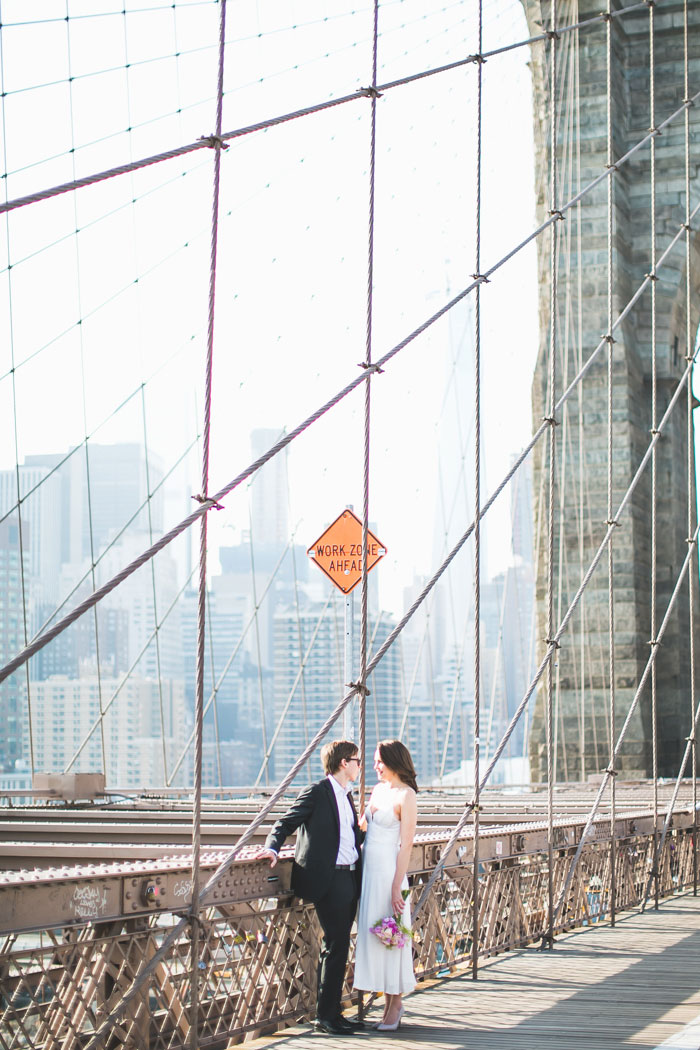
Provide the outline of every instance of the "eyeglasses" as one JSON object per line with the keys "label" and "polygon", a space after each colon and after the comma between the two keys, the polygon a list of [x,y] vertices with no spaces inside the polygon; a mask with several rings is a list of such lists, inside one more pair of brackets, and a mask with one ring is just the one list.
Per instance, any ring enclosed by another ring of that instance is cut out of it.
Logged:
{"label": "eyeglasses", "polygon": [[356,756],[354,756],[346,760],[347,762],[354,761],[358,763],[358,767],[362,765],[362,761]]}

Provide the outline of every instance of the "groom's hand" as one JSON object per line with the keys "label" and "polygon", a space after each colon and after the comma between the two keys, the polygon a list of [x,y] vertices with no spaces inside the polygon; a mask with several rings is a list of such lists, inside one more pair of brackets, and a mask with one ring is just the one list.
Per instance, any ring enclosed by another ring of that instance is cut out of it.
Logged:
{"label": "groom's hand", "polygon": [[262,848],[258,850],[253,859],[270,859],[270,867],[273,868],[277,865],[278,855],[274,850],[266,848]]}

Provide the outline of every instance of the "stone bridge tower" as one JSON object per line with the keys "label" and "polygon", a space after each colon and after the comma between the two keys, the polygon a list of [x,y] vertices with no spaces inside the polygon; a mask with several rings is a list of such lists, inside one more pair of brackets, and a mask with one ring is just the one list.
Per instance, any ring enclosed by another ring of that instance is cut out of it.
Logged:
{"label": "stone bridge tower", "polygon": [[[564,410],[558,414],[555,493],[554,620],[557,627],[607,528],[607,346]],[[556,656],[555,729],[556,779],[576,780],[607,767],[609,758],[608,570],[605,554]],[[558,223],[557,397],[607,332],[607,187],[605,179]],[[607,167],[606,24],[601,21],[557,40],[558,208]],[[650,652],[651,594],[651,474],[648,468],[614,534],[614,562],[616,734],[622,726]],[[652,319],[650,287],[615,333],[613,376],[613,508],[615,512],[651,439]],[[657,534],[656,623],[658,630],[687,550],[687,403],[685,393],[657,447]],[[652,267],[650,150],[648,143],[615,173],[613,205],[613,319],[619,315]],[[612,118],[613,162],[623,156],[650,128],[649,9],[612,19]],[[685,584],[657,657],[658,751],[659,776],[677,774],[691,720],[688,588]],[[657,422],[661,418],[686,367],[686,248],[684,231],[656,276]],[[655,191],[657,260],[685,221],[685,119],[683,113],[656,138]],[[683,2],[655,0],[655,123],[658,127],[684,100]],[[538,222],[547,217],[549,207],[549,58],[545,43],[532,47]],[[543,653],[546,621],[548,451],[542,440],[534,462],[534,503],[536,510],[538,635]],[[540,345],[533,389],[533,416],[536,427],[546,415],[549,341],[549,233],[539,240]],[[629,730],[618,767],[625,778],[652,774],[651,699],[648,685]],[[545,683],[537,693],[530,740],[532,780],[546,779]],[[693,347],[700,317],[700,213],[691,224],[691,324]],[[700,90],[700,3],[689,0],[689,95]],[[690,209],[700,201],[700,104],[690,109]],[[571,0],[558,5],[557,24],[564,26],[601,14],[600,0]],[[523,0],[531,36],[550,27],[550,2]]]}

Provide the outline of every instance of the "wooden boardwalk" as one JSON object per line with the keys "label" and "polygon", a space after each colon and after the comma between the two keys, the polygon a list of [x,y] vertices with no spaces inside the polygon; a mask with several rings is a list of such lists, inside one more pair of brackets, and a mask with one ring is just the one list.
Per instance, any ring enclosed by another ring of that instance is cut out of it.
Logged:
{"label": "wooden boardwalk", "polygon": [[[372,1048],[435,1047],[439,1050],[628,1050],[663,1046],[667,1050],[698,1050],[700,1046],[700,896],[682,895],[664,901],[657,911],[623,913],[613,929],[606,923],[559,937],[552,952],[530,947],[486,961],[476,983],[464,971],[444,980],[422,984],[407,1000],[404,1022],[397,1034],[371,1031],[355,1036],[339,1038],[315,1033],[308,1025],[288,1029],[284,1034],[256,1039],[254,1046],[268,1050],[337,1050],[371,1044]],[[369,1018],[377,1018],[381,1010],[375,1003]]]}

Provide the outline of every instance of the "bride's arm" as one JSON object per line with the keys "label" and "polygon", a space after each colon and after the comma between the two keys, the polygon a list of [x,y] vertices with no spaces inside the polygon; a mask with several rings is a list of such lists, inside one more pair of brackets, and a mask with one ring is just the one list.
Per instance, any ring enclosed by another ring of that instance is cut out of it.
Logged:
{"label": "bride's arm", "polygon": [[407,872],[417,825],[417,804],[416,793],[410,788],[406,788],[400,811],[400,848],[397,857],[396,868],[391,891],[392,909],[396,915],[402,912],[404,903],[401,891],[401,885]]}

